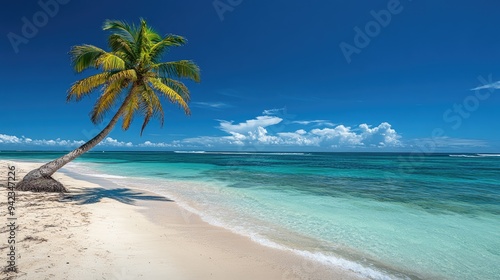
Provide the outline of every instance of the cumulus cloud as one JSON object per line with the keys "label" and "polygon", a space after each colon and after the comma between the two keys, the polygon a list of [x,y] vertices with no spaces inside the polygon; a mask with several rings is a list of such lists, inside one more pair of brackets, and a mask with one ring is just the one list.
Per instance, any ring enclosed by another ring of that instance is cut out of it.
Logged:
{"label": "cumulus cloud", "polygon": [[40,146],[57,146],[76,147],[81,145],[85,143],[84,141],[66,140],[65,140],[58,138],[54,140],[44,140],[46,139],[38,140],[33,140],[29,138],[24,138],[26,144],[32,144]]}
{"label": "cumulus cloud", "polygon": [[400,146],[401,144],[400,140],[401,136],[397,134],[397,132],[393,129],[389,123],[383,121],[379,126],[372,128],[366,124],[361,124],[359,127],[361,131],[361,135],[363,143],[374,146]]}
{"label": "cumulus cloud", "polygon": [[[269,115],[265,115],[243,122],[235,124],[231,121],[219,120],[219,129],[228,134],[227,136],[215,137],[196,137],[182,140],[181,142],[185,144],[198,144],[206,147],[223,146],[243,146],[247,145],[274,146],[307,146],[333,148],[346,147],[398,147],[402,145],[400,141],[401,136],[395,131],[390,124],[386,122],[374,127],[367,124],[362,124],[354,128],[342,125],[331,127],[316,128],[308,131],[305,129],[300,129],[293,131],[282,131],[283,127],[276,130],[274,126],[281,123],[282,119],[278,117]],[[304,121],[308,124],[313,123],[325,122],[322,120],[315,121]]]}
{"label": "cumulus cloud", "polygon": [[156,143],[148,141],[144,141],[146,142],[137,145],[138,147],[155,148],[167,148],[176,147],[180,147],[180,145],[175,141],[171,143],[167,143],[163,142]]}
{"label": "cumulus cloud", "polygon": [[326,143],[333,147],[344,146],[352,146],[363,145],[362,140],[362,136],[352,131],[350,127],[347,127],[343,125],[339,125],[334,128],[315,129],[311,130],[311,135],[318,136],[321,143]]}
{"label": "cumulus cloud", "polygon": [[22,139],[15,136],[8,135],[4,134],[0,134],[0,143],[13,144],[18,144],[23,142],[23,140]]}
{"label": "cumulus cloud", "polygon": [[51,139],[48,140],[44,139],[34,139],[28,138],[24,136],[19,137],[5,134],[0,134],[0,144],[19,144],[41,146],[59,146],[63,147],[66,146],[68,147],[73,146],[77,146],[82,145],[85,141],[66,140],[58,138],[53,140]]}
{"label": "cumulus cloud", "polygon": [[302,129],[294,132],[278,133],[278,134],[286,145],[312,146],[319,146],[335,148],[342,147],[395,147],[402,146],[400,140],[401,136],[393,129],[389,123],[385,122],[373,128],[366,124],[362,124],[355,128],[342,125],[338,125],[333,128],[320,128],[313,129],[308,132]]}
{"label": "cumulus cloud", "polygon": [[135,146],[131,143],[133,142],[122,142],[117,140],[110,137],[107,137],[96,146],[102,146],[121,147],[131,147]]}
{"label": "cumulus cloud", "polygon": [[233,121],[218,120],[220,121],[219,127],[221,130],[231,134],[235,133],[239,133],[239,134],[243,133],[256,132],[259,128],[263,128],[280,123],[283,119],[273,116],[258,116],[257,118],[243,122],[244,123],[233,124]]}
{"label": "cumulus cloud", "polygon": [[[376,126],[364,124],[354,127],[342,125],[330,126],[326,124],[322,127],[306,127],[286,132],[286,125],[280,117],[272,115],[264,115],[235,124],[233,121],[219,120],[218,129],[227,135],[220,136],[204,136],[187,138],[170,142],[156,142],[147,141],[137,144],[122,141],[109,137],[97,145],[101,147],[146,148],[222,148],[250,146],[261,146],[278,147],[282,146],[293,147],[315,147],[329,150],[339,148],[374,147],[401,147],[401,137],[389,123],[384,122]],[[0,133],[0,144],[10,144],[30,146],[50,146],[73,147],[81,145],[85,141],[63,140],[58,138],[54,140],[34,140],[23,136],[19,137]],[[306,125],[314,123],[318,124],[327,121],[321,120],[312,121],[298,121],[294,123]],[[469,143],[463,140],[462,144]],[[446,138],[441,141],[446,142]],[[453,142],[458,145],[458,141]]]}
{"label": "cumulus cloud", "polygon": [[[77,147],[84,144],[86,142],[82,140],[67,140],[59,138],[53,139],[33,139],[23,136],[19,137],[5,134],[0,134],[0,144],[11,144],[28,146],[51,147]],[[133,147],[133,144],[130,142],[122,142],[117,140],[110,137],[107,138],[97,145],[100,146],[123,147]]]}
{"label": "cumulus cloud", "polygon": [[282,132],[278,133],[278,135],[281,141],[284,145],[289,145],[289,146],[293,145],[302,146],[318,146],[319,144],[319,139],[312,138],[307,136],[307,132],[305,130],[301,129],[294,132]]}

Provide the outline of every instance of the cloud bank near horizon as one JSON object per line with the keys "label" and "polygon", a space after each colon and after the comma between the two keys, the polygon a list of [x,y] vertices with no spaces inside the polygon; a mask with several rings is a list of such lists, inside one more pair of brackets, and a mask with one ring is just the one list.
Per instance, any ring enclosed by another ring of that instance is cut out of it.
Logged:
{"label": "cloud bank near horizon", "polygon": [[[335,124],[328,120],[286,120],[286,115],[282,109],[270,109],[263,112],[261,116],[238,123],[226,120],[215,120],[219,123],[216,127],[223,136],[203,136],[187,138],[168,142],[153,142],[148,140],[141,143],[124,142],[110,137],[105,138],[98,146],[103,148],[148,149],[163,149],[167,150],[180,149],[230,149],[239,150],[253,148],[257,150],[274,149],[314,149],[320,151],[357,150],[373,149],[383,151],[389,149],[398,149],[403,150],[417,147],[418,139],[411,139],[403,141],[402,136],[387,122],[383,122],[377,125],[363,123],[356,126],[349,126],[341,124]],[[6,134],[0,134],[0,148],[18,147],[25,148],[62,149],[75,148],[86,142],[82,140],[47,139],[32,139],[24,136],[20,137]],[[440,139],[438,147],[458,148],[484,147],[488,146],[484,141],[469,139],[456,139],[448,138],[444,140]],[[290,126],[295,127],[292,131]]]}

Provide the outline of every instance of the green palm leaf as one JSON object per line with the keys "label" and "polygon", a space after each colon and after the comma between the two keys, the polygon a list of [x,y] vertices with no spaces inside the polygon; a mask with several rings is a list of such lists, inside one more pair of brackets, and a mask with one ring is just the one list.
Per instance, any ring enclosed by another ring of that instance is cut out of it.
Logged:
{"label": "green palm leaf", "polygon": [[151,48],[151,60],[156,63],[157,61],[160,57],[163,52],[167,51],[169,47],[180,46],[181,46],[187,43],[187,41],[183,37],[175,35],[167,35],[164,39],[154,44]]}
{"label": "green palm leaf", "polygon": [[126,39],[121,36],[117,34],[113,34],[109,36],[108,40],[108,44],[114,53],[122,53],[121,57],[123,57],[126,61],[131,62],[135,60],[136,59],[134,51],[135,47],[135,42],[131,42],[126,40]]}
{"label": "green palm leaf", "polygon": [[117,35],[129,42],[135,42],[134,35],[136,32],[137,34],[137,28],[135,28],[135,26],[129,24],[123,21],[115,20],[106,20],[103,25],[103,30],[111,31],[115,33],[112,35]]}
{"label": "green palm leaf", "polygon": [[164,114],[162,106],[159,98],[149,86],[145,84],[145,88],[141,95],[142,101],[142,108],[141,108],[144,113],[145,117],[143,124],[141,128],[141,135],[152,117],[158,118],[161,126],[163,126],[164,120]]}
{"label": "green palm leaf", "polygon": [[95,46],[86,44],[72,47],[70,52],[73,66],[76,72],[81,72],[89,68],[101,69],[101,73],[85,78],[73,84],[68,93],[68,101],[73,99],[78,100],[102,87],[102,92],[95,104],[90,114],[91,122],[96,123],[102,122],[106,114],[118,104],[123,92],[129,90],[120,106],[120,115],[123,120],[122,129],[129,129],[136,113],[141,115],[145,118],[141,128],[141,135],[151,119],[158,118],[162,126],[164,121],[164,113],[161,101],[161,96],[182,107],[186,114],[191,114],[187,103],[190,99],[190,93],[186,85],[177,79],[189,79],[200,82],[200,69],[193,61],[185,60],[166,62],[159,61],[163,54],[171,47],[183,46],[187,42],[185,38],[175,35],[161,36],[141,18],[139,26],[116,20],[106,20],[103,25],[103,29],[112,32],[108,38],[109,52]]}
{"label": "green palm leaf", "polygon": [[122,116],[123,118],[122,130],[128,130],[132,122],[134,116],[137,111],[140,107],[140,103],[139,99],[138,88],[133,88],[130,93],[131,97],[128,101],[128,103],[123,105],[125,109],[123,114]]}
{"label": "green palm leaf", "polygon": [[169,78],[162,78],[161,81],[166,85],[171,88],[175,91],[187,102],[191,101],[190,100],[190,94],[189,90],[185,84],[177,80]]}
{"label": "green palm leaf", "polygon": [[90,93],[98,87],[104,85],[112,74],[109,72],[103,72],[105,73],[100,73],[86,78],[78,81],[73,84],[70,89],[67,96],[67,102],[74,98],[79,101],[86,95]]}
{"label": "green palm leaf", "polygon": [[161,77],[170,78],[185,78],[193,80],[199,83],[200,79],[200,70],[198,66],[192,61],[188,60],[179,60],[181,61],[167,62],[161,63],[153,65],[152,69],[157,70]]}
{"label": "green palm leaf", "polygon": [[100,96],[95,104],[91,113],[91,121],[95,124],[100,123],[104,118],[106,114],[118,100],[118,97],[123,90],[123,89],[127,87],[129,83],[125,78],[121,80],[117,80],[107,85],[101,96]]}
{"label": "green palm leaf", "polygon": [[102,55],[106,53],[105,51],[97,47],[90,45],[83,45],[79,46],[75,46],[70,50],[70,54],[72,58],[72,61],[75,71],[79,73],[91,67],[96,67],[96,60]]}
{"label": "green palm leaf", "polygon": [[116,55],[112,53],[108,53],[106,52],[98,57],[95,62],[97,67],[101,67],[104,71],[117,70],[124,70],[125,68],[125,62],[123,59]]}
{"label": "green palm leaf", "polygon": [[161,79],[155,78],[149,78],[148,81],[155,90],[163,96],[169,99],[172,103],[177,104],[184,109],[185,113],[190,116],[190,111],[189,107],[186,102],[179,93],[163,83],[162,83]]}

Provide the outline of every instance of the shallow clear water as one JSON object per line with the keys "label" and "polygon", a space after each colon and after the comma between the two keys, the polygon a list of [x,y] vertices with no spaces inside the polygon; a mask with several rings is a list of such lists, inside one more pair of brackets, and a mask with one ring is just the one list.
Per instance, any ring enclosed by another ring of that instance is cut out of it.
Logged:
{"label": "shallow clear water", "polygon": [[[455,155],[441,154],[427,155],[364,153],[207,153],[139,152],[108,152],[104,153],[88,153],[67,168],[88,175],[107,178],[120,185],[147,189],[168,196],[212,223],[251,237],[262,244],[296,252],[316,261],[347,268],[368,277],[377,279],[396,278],[497,279],[500,272],[500,157],[496,155],[479,155],[473,154]],[[59,153],[1,152],[0,159],[54,159]]]}

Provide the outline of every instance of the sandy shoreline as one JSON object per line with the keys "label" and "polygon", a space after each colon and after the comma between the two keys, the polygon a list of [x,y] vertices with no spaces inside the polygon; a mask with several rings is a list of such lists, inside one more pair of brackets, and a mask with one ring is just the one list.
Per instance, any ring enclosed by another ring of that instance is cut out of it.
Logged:
{"label": "sandy shoreline", "polygon": [[[252,241],[248,238],[231,232],[223,228],[212,226],[167,198],[140,190],[99,185],[86,180],[76,179],[59,172],[54,177],[65,185],[72,193],[66,195],[17,192],[16,203],[17,228],[16,237],[16,261],[18,273],[2,271],[2,279],[358,279],[353,273],[316,263],[289,252],[266,247]],[[34,163],[0,161],[0,180],[4,186],[7,179],[7,164],[15,165],[18,179],[40,164]],[[3,257],[2,267],[7,266],[9,228],[3,227],[1,231],[0,253]],[[0,205],[4,214],[4,222],[7,223],[7,190],[2,187]]]}

